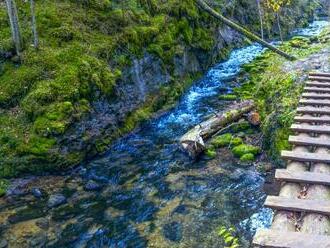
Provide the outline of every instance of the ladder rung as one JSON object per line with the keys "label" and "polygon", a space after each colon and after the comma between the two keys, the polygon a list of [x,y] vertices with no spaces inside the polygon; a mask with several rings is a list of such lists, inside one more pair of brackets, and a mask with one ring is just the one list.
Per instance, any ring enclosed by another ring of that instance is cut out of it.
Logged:
{"label": "ladder rung", "polygon": [[293,124],[290,129],[297,132],[308,132],[313,133],[326,134],[330,134],[330,126],[318,125],[299,124]]}
{"label": "ladder rung", "polygon": [[330,78],[328,77],[314,76],[309,76],[308,79],[312,81],[328,82],[330,82]]}
{"label": "ladder rung", "polygon": [[289,143],[296,145],[316,146],[319,147],[319,146],[330,147],[330,137],[329,139],[317,138],[308,137],[294,136],[289,136]]}
{"label": "ladder rung", "polygon": [[330,93],[330,89],[328,88],[311,87],[310,87],[305,87],[304,90],[306,92],[315,92],[326,93]]}
{"label": "ladder rung", "polygon": [[326,106],[330,106],[330,101],[328,100],[323,100],[307,99],[301,99],[299,102],[300,104],[305,105],[313,105]]}
{"label": "ladder rung", "polygon": [[277,196],[267,196],[265,203],[265,206],[268,207],[278,210],[281,210],[297,212],[304,212],[315,213],[319,214],[330,215],[330,201],[313,200],[301,199],[295,199]]}
{"label": "ladder rung", "polygon": [[302,97],[304,98],[315,99],[330,99],[330,94],[326,94],[310,93],[302,93]]}
{"label": "ladder rung", "polygon": [[283,181],[300,183],[313,184],[326,185],[330,185],[330,175],[328,174],[323,173],[305,172],[297,172],[291,171],[284,169],[277,169],[275,174],[275,178],[278,180]]}
{"label": "ladder rung", "polygon": [[325,163],[330,163],[330,154],[320,153],[301,152],[289,151],[282,151],[281,153],[281,157],[284,159],[295,161],[306,162]]}
{"label": "ladder rung", "polygon": [[330,77],[330,73],[318,72],[311,72],[310,71],[309,76],[316,77],[314,76],[319,77]]}
{"label": "ladder rung", "polygon": [[308,114],[330,114],[330,108],[326,107],[317,107],[309,106],[306,106],[302,107],[298,107],[297,109],[297,113]]}
{"label": "ladder rung", "polygon": [[261,229],[263,230],[258,230],[253,240],[253,245],[258,247],[277,248],[330,248],[330,236],[326,235],[321,235],[304,233],[300,232],[287,232],[283,231],[271,230]]}

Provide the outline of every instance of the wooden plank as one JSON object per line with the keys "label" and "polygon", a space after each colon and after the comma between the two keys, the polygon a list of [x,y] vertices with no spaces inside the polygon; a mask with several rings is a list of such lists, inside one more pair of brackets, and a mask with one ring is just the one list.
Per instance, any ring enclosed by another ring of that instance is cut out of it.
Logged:
{"label": "wooden plank", "polygon": [[330,94],[326,94],[310,93],[303,93],[302,96],[303,98],[316,99],[330,99]]}
{"label": "wooden plank", "polygon": [[326,106],[330,106],[330,101],[328,100],[323,100],[319,99],[321,100],[309,99],[301,99],[299,102],[300,104],[305,105],[313,105]]}
{"label": "wooden plank", "polygon": [[277,169],[275,174],[275,178],[278,180],[283,181],[300,183],[313,184],[326,185],[330,185],[330,175],[328,174],[323,173],[305,172],[295,172],[284,169]]}
{"label": "wooden plank", "polygon": [[258,230],[253,240],[253,245],[258,247],[275,248],[330,248],[330,236],[326,235],[321,235],[304,233],[300,232],[285,232],[274,230],[260,229],[262,230]]}
{"label": "wooden plank", "polygon": [[326,77],[330,77],[330,73],[318,72],[311,72],[310,71],[309,76],[317,76]]}
{"label": "wooden plank", "polygon": [[307,81],[306,86],[313,87],[330,87],[330,83],[324,82],[308,82]]}
{"label": "wooden plank", "polygon": [[311,87],[310,87],[305,87],[304,90],[306,92],[315,92],[326,93],[330,93],[330,89],[328,88]]}
{"label": "wooden plank", "polygon": [[317,117],[301,116],[297,116],[293,119],[297,122],[301,122],[314,123],[329,123],[330,125],[330,117]]}
{"label": "wooden plank", "polygon": [[296,199],[288,198],[277,196],[267,196],[265,203],[265,206],[273,209],[297,212],[305,212],[321,214],[326,215],[330,215],[330,201],[313,200],[301,199]]}
{"label": "wooden plank", "polygon": [[306,114],[330,114],[330,108],[324,107],[318,107],[306,106],[304,107],[298,107],[297,109],[297,113]]}
{"label": "wooden plank", "polygon": [[308,79],[312,81],[328,82],[330,82],[330,78],[328,77],[314,76],[309,76]]}
{"label": "wooden plank", "polygon": [[330,163],[330,154],[313,153],[305,152],[286,151],[285,150],[281,152],[281,156],[284,160],[285,159],[293,161],[307,162],[324,163]]}
{"label": "wooden plank", "polygon": [[319,147],[321,146],[325,147],[329,147],[330,149],[330,139],[316,138],[309,137],[293,136],[289,136],[289,143],[296,145],[314,146]]}
{"label": "wooden plank", "polygon": [[321,125],[317,125],[299,124],[293,124],[290,129],[297,132],[306,132],[311,133],[326,134],[330,134],[330,126]]}

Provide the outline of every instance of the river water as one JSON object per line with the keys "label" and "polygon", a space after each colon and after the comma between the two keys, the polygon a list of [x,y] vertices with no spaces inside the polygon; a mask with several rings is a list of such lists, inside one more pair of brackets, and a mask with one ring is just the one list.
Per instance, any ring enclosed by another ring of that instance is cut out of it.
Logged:
{"label": "river water", "polygon": [[[79,168],[70,177],[66,177],[63,183],[56,192],[66,194],[68,203],[52,210],[47,208],[47,199],[36,201],[30,199],[26,208],[16,210],[17,206],[6,205],[1,211],[6,211],[14,216],[1,234],[4,239],[9,239],[8,235],[17,235],[19,222],[15,216],[19,216],[25,221],[34,218],[39,220],[37,235],[27,238],[35,242],[35,247],[41,244],[57,247],[183,247],[222,247],[223,243],[216,230],[222,225],[235,227],[243,248],[247,247],[256,229],[269,226],[271,222],[272,212],[262,207],[265,196],[263,189],[264,177],[256,172],[253,166],[248,168],[240,166],[224,152],[221,160],[212,161],[204,159],[192,161],[179,149],[177,139],[192,127],[213,113],[226,107],[226,103],[218,100],[218,95],[230,92],[239,82],[228,84],[240,72],[242,65],[250,62],[265,50],[258,45],[253,44],[232,52],[228,60],[220,63],[212,68],[186,92],[175,108],[157,118],[142,124],[139,129],[114,143],[106,155],[96,159]],[[294,33],[309,36],[318,34],[329,22],[317,21],[306,28],[298,30]],[[91,180],[103,187],[97,191],[83,190]],[[24,217],[27,212],[29,217]]]}

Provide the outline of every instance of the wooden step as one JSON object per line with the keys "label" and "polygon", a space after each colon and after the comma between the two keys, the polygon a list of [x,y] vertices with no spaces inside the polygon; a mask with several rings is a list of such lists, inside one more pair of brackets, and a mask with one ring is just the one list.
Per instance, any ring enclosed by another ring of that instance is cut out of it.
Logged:
{"label": "wooden step", "polygon": [[328,77],[314,76],[309,76],[308,79],[312,81],[326,82],[330,82],[330,78]]}
{"label": "wooden step", "polygon": [[278,248],[330,248],[330,236],[324,235],[311,234],[300,232],[292,232],[272,230],[262,229],[258,230],[253,240],[253,245],[257,247]]}
{"label": "wooden step", "polygon": [[330,83],[324,82],[308,82],[307,81],[306,86],[311,87],[330,87]]}
{"label": "wooden step", "polygon": [[326,106],[330,106],[330,101],[328,100],[323,100],[319,99],[321,100],[309,99],[301,99],[299,102],[300,104],[305,105],[313,105]]}
{"label": "wooden step", "polygon": [[330,117],[317,117],[301,116],[297,116],[293,119],[297,122],[315,123],[329,123],[330,125]]}
{"label": "wooden step", "polygon": [[298,107],[297,109],[297,113],[306,114],[330,114],[330,108],[326,107],[318,107],[306,106],[304,107]]}
{"label": "wooden step", "polygon": [[328,88],[311,87],[310,87],[305,87],[304,90],[306,92],[315,92],[326,93],[330,93],[330,89]]}
{"label": "wooden step", "polygon": [[284,160],[285,159],[293,161],[306,162],[325,163],[330,163],[330,154],[328,154],[304,152],[286,151],[285,150],[281,152],[281,156]]}
{"label": "wooden step", "polygon": [[264,205],[267,207],[278,210],[281,210],[297,212],[305,212],[321,214],[326,215],[330,215],[330,201],[313,200],[301,199],[295,199],[277,196],[267,196],[266,200]]}
{"label": "wooden step", "polygon": [[306,132],[313,133],[326,134],[330,134],[330,126],[321,125],[317,125],[299,124],[293,124],[290,129],[296,132]]}
{"label": "wooden step", "polygon": [[319,77],[317,76],[324,77],[330,77],[330,73],[318,72],[311,72],[310,71],[309,76],[313,76],[312,77],[314,76]]}
{"label": "wooden step", "polygon": [[303,93],[302,96],[303,98],[316,99],[330,99],[330,94],[326,94],[312,93]]}
{"label": "wooden step", "polygon": [[323,173],[305,172],[295,172],[284,169],[277,169],[275,174],[275,178],[278,180],[283,181],[300,183],[313,184],[326,185],[330,185],[330,175],[328,174]]}
{"label": "wooden step", "polygon": [[293,136],[289,136],[289,143],[296,145],[314,146],[321,147],[319,146],[329,147],[330,149],[330,138],[328,139],[317,138],[307,137]]}

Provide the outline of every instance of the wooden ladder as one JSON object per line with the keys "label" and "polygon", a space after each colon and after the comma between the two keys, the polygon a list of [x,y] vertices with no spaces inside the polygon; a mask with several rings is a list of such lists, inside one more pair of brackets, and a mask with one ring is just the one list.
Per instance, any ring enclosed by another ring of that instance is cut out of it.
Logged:
{"label": "wooden ladder", "polygon": [[[330,170],[315,170],[316,166],[330,166],[330,153],[326,150],[330,148],[330,73],[316,73],[310,73],[299,104],[301,105],[297,108],[297,115],[295,118],[295,124],[291,125],[291,130],[295,132],[295,135],[289,137],[289,142],[296,148],[291,151],[282,151],[281,156],[289,162],[287,169],[277,169],[274,177],[282,183],[282,189],[287,184],[295,185],[307,189],[312,186],[322,185],[322,187],[330,187]],[[287,230],[286,225],[291,221],[289,217],[297,214],[300,216],[310,215],[316,218],[325,218],[329,222],[330,210],[330,196],[320,196],[310,199],[303,197],[299,193],[291,197],[283,196],[267,196],[266,200],[264,205],[275,210],[274,222],[277,214],[282,214],[281,219],[278,223],[273,223],[270,229],[265,229],[257,231],[252,243],[254,247],[302,248],[330,248],[330,230],[324,231],[320,233],[312,228],[304,228],[304,231],[297,228]],[[296,170],[291,168],[299,168],[300,164],[302,169]],[[286,221],[284,216],[288,216]],[[283,227],[281,229],[281,220]]]}

